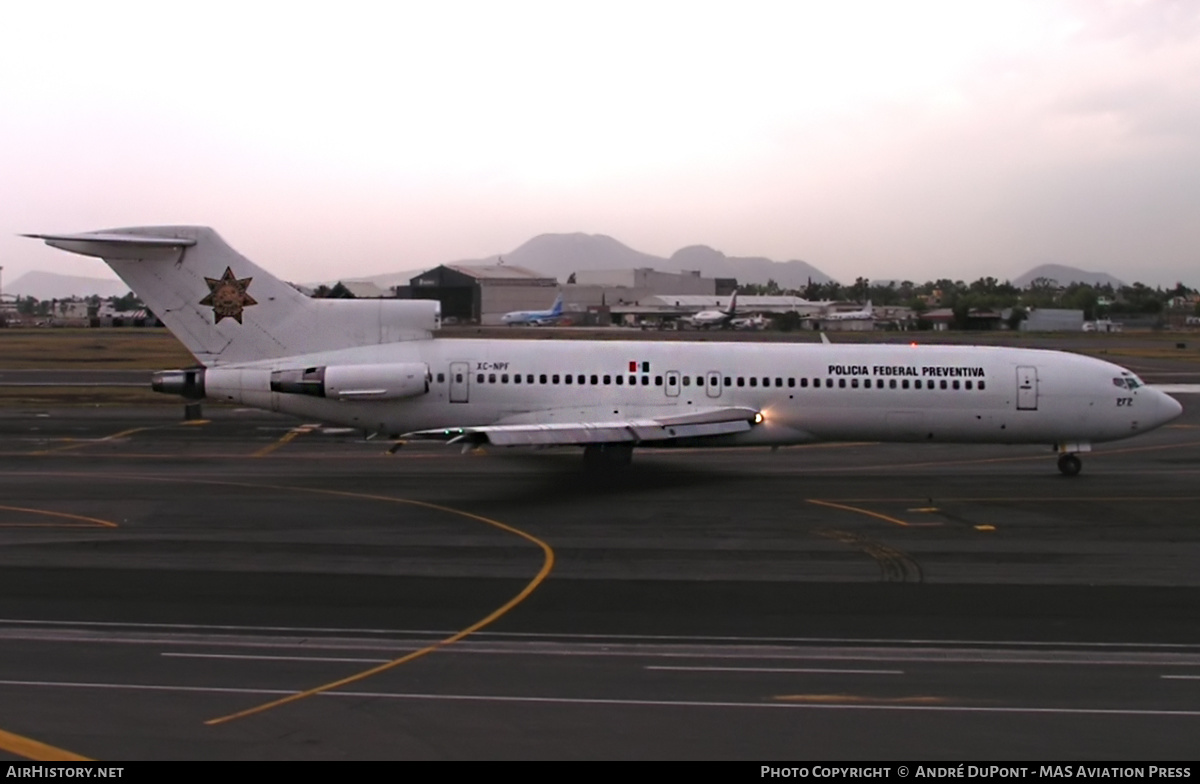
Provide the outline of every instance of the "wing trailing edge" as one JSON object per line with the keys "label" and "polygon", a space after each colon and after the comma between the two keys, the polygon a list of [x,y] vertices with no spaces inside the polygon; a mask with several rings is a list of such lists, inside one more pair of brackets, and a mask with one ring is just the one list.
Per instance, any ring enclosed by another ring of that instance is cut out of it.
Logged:
{"label": "wing trailing edge", "polygon": [[[648,443],[734,434],[749,431],[761,415],[757,410],[745,407],[721,407],[696,410],[685,414],[592,421],[560,422],[533,422],[417,431],[405,434],[404,438],[419,438],[478,445],[487,443],[499,446],[585,446],[591,444],[622,443]],[[523,419],[535,419],[538,414],[524,414]]]}

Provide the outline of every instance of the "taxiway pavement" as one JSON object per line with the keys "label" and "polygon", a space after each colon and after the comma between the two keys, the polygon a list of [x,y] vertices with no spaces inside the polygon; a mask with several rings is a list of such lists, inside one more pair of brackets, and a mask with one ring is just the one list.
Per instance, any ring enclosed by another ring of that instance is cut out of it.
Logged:
{"label": "taxiway pavement", "polygon": [[633,469],[599,477],[584,474],[577,452],[466,454],[435,444],[409,445],[389,456],[386,442],[249,411],[206,408],[207,422],[184,423],[178,410],[3,410],[0,420],[0,729],[95,759],[310,758],[1193,759],[1200,715],[1200,402],[1193,395],[1181,419],[1150,435],[1096,448],[1076,478],[1060,477],[1050,451],[1033,447],[849,444],[770,450],[638,452]]}

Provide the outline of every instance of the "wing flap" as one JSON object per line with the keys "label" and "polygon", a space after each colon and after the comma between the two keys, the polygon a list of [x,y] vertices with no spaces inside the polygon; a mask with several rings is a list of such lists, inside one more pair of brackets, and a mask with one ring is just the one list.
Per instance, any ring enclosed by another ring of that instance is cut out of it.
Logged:
{"label": "wing flap", "polygon": [[658,417],[589,422],[536,422],[537,414],[522,415],[523,423],[417,431],[405,434],[405,438],[421,438],[445,440],[451,443],[489,443],[501,446],[566,446],[626,442],[631,443],[656,442],[731,434],[749,431],[758,414],[757,410],[741,407],[727,407],[696,410],[685,414],[671,414]]}

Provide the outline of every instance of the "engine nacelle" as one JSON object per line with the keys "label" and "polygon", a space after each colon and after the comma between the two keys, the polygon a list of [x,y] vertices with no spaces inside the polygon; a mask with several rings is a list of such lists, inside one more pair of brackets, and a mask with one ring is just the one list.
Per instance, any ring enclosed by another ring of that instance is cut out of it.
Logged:
{"label": "engine nacelle", "polygon": [[272,393],[299,394],[341,400],[390,400],[416,397],[428,393],[431,379],[430,369],[423,363],[393,363],[388,364],[324,366],[271,372],[270,386]]}
{"label": "engine nacelle", "polygon": [[206,396],[205,387],[205,368],[188,368],[190,369],[158,371],[153,374],[151,384],[153,391],[166,394],[174,394],[179,395],[189,400],[200,400]]}

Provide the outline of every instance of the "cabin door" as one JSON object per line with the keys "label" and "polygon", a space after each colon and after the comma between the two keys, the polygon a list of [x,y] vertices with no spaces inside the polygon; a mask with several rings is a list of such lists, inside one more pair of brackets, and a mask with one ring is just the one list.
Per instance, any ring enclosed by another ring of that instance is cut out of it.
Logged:
{"label": "cabin door", "polygon": [[667,396],[676,397],[680,395],[680,375],[679,371],[670,371],[666,373],[665,393]]}
{"label": "cabin door", "polygon": [[1036,367],[1024,366],[1017,368],[1017,410],[1038,410],[1038,380]]}
{"label": "cabin door", "polygon": [[450,367],[450,388],[449,399],[451,403],[469,403],[470,362],[451,362]]}
{"label": "cabin door", "polygon": [[707,373],[706,392],[709,398],[714,398],[720,397],[722,389],[720,372],[711,371]]}

